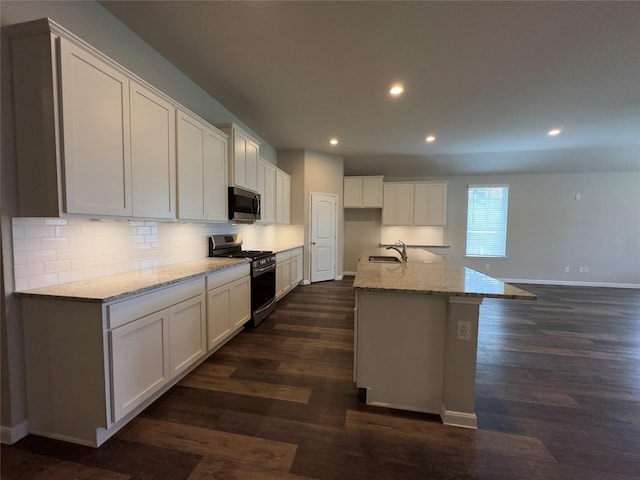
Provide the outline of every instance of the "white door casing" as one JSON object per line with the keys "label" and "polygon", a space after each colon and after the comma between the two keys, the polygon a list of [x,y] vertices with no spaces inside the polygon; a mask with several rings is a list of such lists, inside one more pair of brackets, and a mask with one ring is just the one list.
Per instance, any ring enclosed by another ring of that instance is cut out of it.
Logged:
{"label": "white door casing", "polygon": [[330,280],[334,280],[336,275],[337,227],[337,198],[336,194],[311,193],[311,283],[316,282]]}

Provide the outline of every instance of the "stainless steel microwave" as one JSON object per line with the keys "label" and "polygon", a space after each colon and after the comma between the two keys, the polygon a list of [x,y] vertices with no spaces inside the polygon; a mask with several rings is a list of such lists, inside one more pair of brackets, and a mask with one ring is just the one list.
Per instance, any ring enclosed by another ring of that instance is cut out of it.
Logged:
{"label": "stainless steel microwave", "polygon": [[229,219],[233,221],[246,222],[252,222],[260,219],[261,205],[261,198],[260,194],[255,192],[236,187],[229,187],[228,194]]}

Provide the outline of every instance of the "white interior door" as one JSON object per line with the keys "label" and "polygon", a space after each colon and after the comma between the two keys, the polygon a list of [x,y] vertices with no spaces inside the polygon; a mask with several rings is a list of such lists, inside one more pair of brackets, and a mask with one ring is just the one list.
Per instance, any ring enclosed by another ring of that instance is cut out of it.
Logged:
{"label": "white interior door", "polygon": [[311,193],[311,283],[335,279],[336,265],[336,257],[337,243],[336,239],[337,219],[337,199],[336,195],[331,194]]}

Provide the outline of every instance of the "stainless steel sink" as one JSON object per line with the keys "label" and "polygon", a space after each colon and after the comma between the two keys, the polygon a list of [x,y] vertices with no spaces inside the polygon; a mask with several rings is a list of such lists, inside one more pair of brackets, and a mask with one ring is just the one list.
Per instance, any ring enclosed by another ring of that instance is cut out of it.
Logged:
{"label": "stainless steel sink", "polygon": [[400,263],[401,261],[398,257],[392,256],[368,256],[369,262],[378,263]]}

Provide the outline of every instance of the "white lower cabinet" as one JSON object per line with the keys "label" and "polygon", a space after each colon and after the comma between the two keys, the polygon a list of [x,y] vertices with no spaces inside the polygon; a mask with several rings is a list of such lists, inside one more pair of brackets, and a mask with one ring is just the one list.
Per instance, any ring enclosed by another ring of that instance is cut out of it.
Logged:
{"label": "white lower cabinet", "polygon": [[303,278],[303,248],[299,247],[291,251],[291,289],[298,285]]}
{"label": "white lower cabinet", "polygon": [[212,350],[220,346],[243,328],[244,324],[251,318],[251,304],[250,267],[247,263],[221,272],[208,275],[207,280],[207,349]]}
{"label": "white lower cabinet", "polygon": [[244,263],[209,275],[109,303],[60,299],[56,297],[26,296],[22,298],[29,421],[30,433],[89,446],[99,446],[206,357],[212,349],[239,331],[250,317],[251,307],[249,264]]}
{"label": "white lower cabinet", "polygon": [[171,378],[173,378],[186,370],[201,357],[206,353],[206,299],[204,293],[174,306],[169,309],[169,351]]}
{"label": "white lower cabinet", "polygon": [[278,300],[288,293],[299,284],[303,277],[303,247],[298,247],[293,249],[277,253],[276,258],[276,299]]}
{"label": "white lower cabinet", "polygon": [[111,342],[111,351],[113,416],[115,422],[131,411],[168,382],[170,377],[169,366],[168,317],[168,310],[165,309],[137,320],[115,329],[110,332]]}
{"label": "white lower cabinet", "polygon": [[185,371],[205,354],[206,349],[205,295],[202,294],[114,329],[110,333],[111,342],[112,398],[113,419],[115,423],[159,390],[170,380]]}
{"label": "white lower cabinet", "polygon": [[284,296],[290,290],[291,282],[291,251],[276,253],[276,299],[278,300]]}

